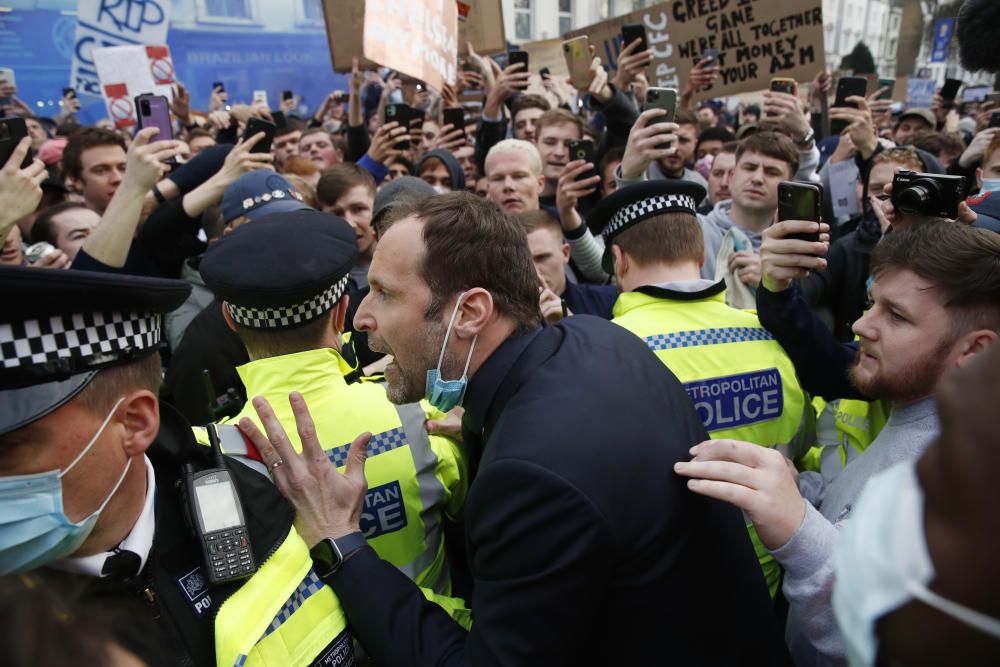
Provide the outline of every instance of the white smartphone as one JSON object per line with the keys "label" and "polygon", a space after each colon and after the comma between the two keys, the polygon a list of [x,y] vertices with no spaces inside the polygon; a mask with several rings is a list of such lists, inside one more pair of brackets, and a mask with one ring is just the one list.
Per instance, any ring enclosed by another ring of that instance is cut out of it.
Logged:
{"label": "white smartphone", "polygon": [[261,101],[265,106],[269,107],[268,101],[267,90],[253,90],[253,103],[255,104]]}

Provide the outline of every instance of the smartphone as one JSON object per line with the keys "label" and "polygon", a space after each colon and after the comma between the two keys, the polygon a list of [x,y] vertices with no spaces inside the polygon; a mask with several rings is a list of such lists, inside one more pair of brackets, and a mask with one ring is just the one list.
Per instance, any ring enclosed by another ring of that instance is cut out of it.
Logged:
{"label": "smartphone", "polygon": [[444,108],[442,112],[443,116],[443,124],[451,124],[454,129],[460,129],[464,130],[465,124],[465,110],[461,107],[452,107],[448,108]]}
{"label": "smartphone", "polygon": [[271,111],[272,120],[278,130],[288,124],[284,113],[281,111]]}
{"label": "smartphone", "polygon": [[648,49],[645,27],[641,24],[624,24],[621,29],[622,45],[623,49],[638,39],[642,41],[639,46],[634,52],[635,54]]}
{"label": "smartphone", "polygon": [[[847,98],[854,96],[865,97],[867,90],[867,80],[863,77],[842,77],[837,84],[835,99],[833,107],[848,107],[857,108],[854,103],[847,102]],[[831,120],[830,125],[831,136],[840,134],[847,126],[846,121],[840,120]]]}
{"label": "smartphone", "polygon": [[269,106],[268,102],[268,98],[266,90],[253,90],[253,96],[252,103],[256,104],[259,102],[266,106]]}
{"label": "smartphone", "polygon": [[[512,50],[508,52],[508,65],[512,65],[518,63],[523,63],[523,68],[517,71],[518,73],[529,72],[529,56],[528,52],[521,50]],[[525,89],[527,88],[527,83],[520,88]]]}
{"label": "smartphone", "polygon": [[[786,220],[809,220],[817,222],[821,221],[822,188],[815,184],[785,181],[778,184],[778,205],[777,218],[779,222]],[[785,238],[813,242],[820,242],[820,234],[817,230],[815,233],[802,233],[790,234]]]}
{"label": "smartphone", "polygon": [[667,88],[650,87],[647,92],[644,110],[656,108],[665,110],[667,112],[665,116],[656,117],[655,122],[673,122],[675,116],[677,97],[677,89]]}
{"label": "smartphone", "polygon": [[1000,127],[1000,111],[995,111],[991,113],[990,121],[988,127],[991,128]]}
{"label": "smartphone", "polygon": [[878,78],[876,89],[888,88],[887,90],[880,95],[877,99],[882,100],[891,100],[893,94],[895,79]]}
{"label": "smartphone", "polygon": [[985,102],[989,102],[995,104],[1000,104],[1000,92],[996,92],[992,93],[988,93],[985,98]]}
{"label": "smartphone", "polygon": [[[8,117],[0,119],[0,168],[7,163],[19,143],[24,137],[29,136],[25,119],[20,117]],[[21,164],[20,168],[25,168],[33,162],[32,152],[30,149]]]}
{"label": "smartphone", "polygon": [[712,67],[716,65],[719,53],[717,49],[704,49],[699,60],[709,59],[709,63],[706,63],[706,67]]}
{"label": "smartphone", "polygon": [[596,174],[596,170],[595,148],[594,144],[590,139],[579,140],[571,141],[568,146],[569,156],[569,161],[583,160],[592,164],[595,168],[582,173],[577,176],[576,180],[583,180],[590,178]]}
{"label": "smartphone", "polygon": [[947,78],[943,86],[942,86],[940,94],[946,106],[950,106],[954,101],[962,85],[962,80],[950,78]]}
{"label": "smartphone", "polygon": [[137,132],[142,129],[150,127],[155,127],[159,129],[159,133],[150,139],[150,141],[160,141],[173,139],[173,131],[170,116],[169,101],[165,96],[144,94],[135,97],[135,107],[137,111]]}
{"label": "smartphone", "polygon": [[772,78],[770,84],[770,90],[774,92],[779,92],[793,95],[797,95],[797,82],[795,79],[779,77],[777,78]]}
{"label": "smartphone", "polygon": [[[401,126],[409,128],[412,117],[412,109],[406,103],[392,103],[386,105],[384,111],[384,123],[394,122],[398,122]],[[411,143],[409,139],[397,141],[395,146],[402,150],[408,150]]]}
{"label": "smartphone", "polygon": [[589,46],[589,40],[586,35],[562,42],[562,46],[567,67],[572,85],[578,89],[587,89],[591,83],[589,73],[591,61]]}
{"label": "smartphone", "polygon": [[293,98],[294,96],[292,91],[290,90],[284,90],[282,93],[282,101],[294,99]]}
{"label": "smartphone", "polygon": [[16,81],[15,72],[12,68],[0,67],[0,80],[4,80],[12,85],[16,85]]}
{"label": "smartphone", "polygon": [[277,126],[273,123],[256,117],[248,119],[242,138],[244,142],[260,132],[265,132],[265,137],[256,144],[251,151],[251,153],[271,153],[272,144]]}

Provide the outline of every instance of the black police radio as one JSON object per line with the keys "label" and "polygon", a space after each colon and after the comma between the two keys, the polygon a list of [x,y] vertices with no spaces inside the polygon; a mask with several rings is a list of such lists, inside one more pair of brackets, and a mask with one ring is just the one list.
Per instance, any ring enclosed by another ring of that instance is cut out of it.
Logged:
{"label": "black police radio", "polygon": [[247,578],[257,570],[254,559],[238,490],[224,462],[215,424],[208,424],[207,431],[216,466],[208,470],[196,471],[192,465],[188,464],[185,471],[185,485],[191,525],[197,537],[204,559],[206,575],[210,584],[214,585]]}

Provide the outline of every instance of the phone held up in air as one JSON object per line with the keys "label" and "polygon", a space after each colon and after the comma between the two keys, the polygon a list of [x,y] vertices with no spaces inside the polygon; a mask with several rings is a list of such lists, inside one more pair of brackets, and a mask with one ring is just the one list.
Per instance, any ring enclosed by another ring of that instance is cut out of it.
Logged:
{"label": "phone held up in air", "polygon": [[[788,181],[782,181],[778,187],[778,205],[777,218],[779,222],[787,220],[803,220],[820,222],[823,197],[821,185]],[[789,234],[784,238],[812,242],[820,242],[820,234],[818,230],[814,233],[799,233]]]}
{"label": "phone held up in air", "polygon": [[144,94],[135,97],[135,107],[137,111],[137,131],[150,127],[155,127],[160,131],[151,138],[149,142],[169,140],[173,139],[173,130],[170,115],[169,102],[165,96],[159,95]]}
{"label": "phone held up in air", "polygon": [[[847,101],[847,98],[855,96],[864,97],[867,91],[867,80],[863,77],[842,77],[837,84],[835,99],[833,107],[845,107],[856,108],[856,104]],[[830,129],[831,135],[840,135],[847,126],[847,122],[842,120],[834,119],[830,121]]]}
{"label": "phone held up in air", "polygon": [[[0,119],[0,168],[8,162],[15,150],[18,144],[23,138],[29,136],[25,119],[20,117],[8,117]],[[20,166],[21,170],[31,164],[33,160],[32,152],[30,148]]]}
{"label": "phone held up in air", "polygon": [[[529,71],[529,55],[527,51],[519,50],[508,51],[508,65],[513,65],[519,63],[523,63],[523,68],[514,71],[517,73],[524,73]],[[525,89],[528,85],[524,85],[520,88]]]}
{"label": "phone held up in air", "polygon": [[641,24],[624,24],[621,30],[622,42],[621,46],[623,49],[638,39],[642,42],[632,53],[639,53],[648,49],[648,46],[645,27]]}
{"label": "phone held up in air", "polygon": [[594,142],[588,139],[570,141],[568,148],[570,161],[583,160],[595,166],[595,168],[590,169],[578,175],[576,180],[584,180],[596,175],[595,149]]}
{"label": "phone held up in air", "polygon": [[591,59],[589,45],[589,37],[581,36],[563,42],[562,46],[567,67],[572,85],[578,89],[586,89],[590,84],[590,69]]}
{"label": "phone held up in air", "polygon": [[[411,123],[415,116],[412,109],[408,104],[402,103],[392,103],[386,105],[384,109],[385,123],[396,122],[401,126],[409,130]],[[411,143],[409,139],[395,141],[394,146],[402,150],[409,150]]]}
{"label": "phone held up in air", "polygon": [[465,124],[465,110],[461,107],[449,107],[442,110],[443,124],[451,124],[454,129],[459,129],[464,130]]}
{"label": "phone held up in air", "polygon": [[962,80],[951,78],[947,78],[943,86],[942,86],[940,94],[945,106],[948,107],[952,106],[962,85]]}
{"label": "phone held up in air", "polygon": [[273,123],[259,118],[250,118],[247,122],[242,139],[245,142],[258,133],[264,132],[265,136],[251,149],[250,153],[270,153],[277,126]]}
{"label": "phone held up in air", "polygon": [[794,79],[781,77],[771,78],[770,86],[770,90],[774,92],[779,92],[793,95],[797,95],[797,81]]}
{"label": "phone held up in air", "polygon": [[650,87],[647,92],[644,110],[656,108],[665,110],[667,115],[656,118],[654,122],[674,122],[677,100],[677,89],[667,88]]}
{"label": "phone held up in air", "polygon": [[214,585],[244,579],[252,575],[257,568],[249,538],[246,521],[238,489],[223,459],[216,424],[209,424],[207,430],[213,454],[213,468],[197,471],[192,463],[185,465],[184,478],[189,521],[201,549],[206,575],[210,584]]}

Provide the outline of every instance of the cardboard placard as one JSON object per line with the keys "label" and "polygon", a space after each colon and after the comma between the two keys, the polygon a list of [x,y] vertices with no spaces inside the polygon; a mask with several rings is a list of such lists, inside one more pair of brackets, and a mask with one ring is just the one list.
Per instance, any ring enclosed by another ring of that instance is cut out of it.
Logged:
{"label": "cardboard placard", "polygon": [[501,0],[457,0],[458,24],[458,52],[463,55],[468,52],[467,43],[471,42],[475,51],[481,55],[488,55],[504,51],[506,47],[506,40]]}
{"label": "cardboard placard", "polygon": [[649,48],[654,52],[647,74],[650,86],[675,88],[680,91],[681,85],[705,49],[719,50],[720,77],[714,86],[695,95],[696,99],[722,97],[737,93],[768,89],[772,77],[789,77],[806,84],[824,67],[824,41],[822,15],[822,0],[799,0],[794,3],[773,2],[769,0],[687,0],[660,4],[566,33],[563,39],[586,35],[604,63],[609,64],[612,75],[617,68],[617,57],[621,50],[620,33],[623,24],[641,24],[645,26]]}
{"label": "cardboard placard", "polygon": [[363,51],[366,57],[380,64],[418,79],[439,91],[444,83],[455,84],[457,68],[457,9],[453,0],[408,0],[404,3],[397,0],[365,0]]}
{"label": "cardboard placard", "polygon": [[146,93],[163,95],[172,100],[172,86],[176,84],[174,76],[174,68],[168,47],[164,45],[145,46],[120,46],[93,50],[93,59],[108,113],[116,127],[131,127],[137,123],[133,101],[135,96]]}
{"label": "cardboard placard", "polygon": [[[352,58],[357,55],[362,55],[364,26],[365,0],[323,0],[322,6],[334,72],[350,72],[352,68]],[[378,65],[361,56],[361,68],[372,69]]]}

